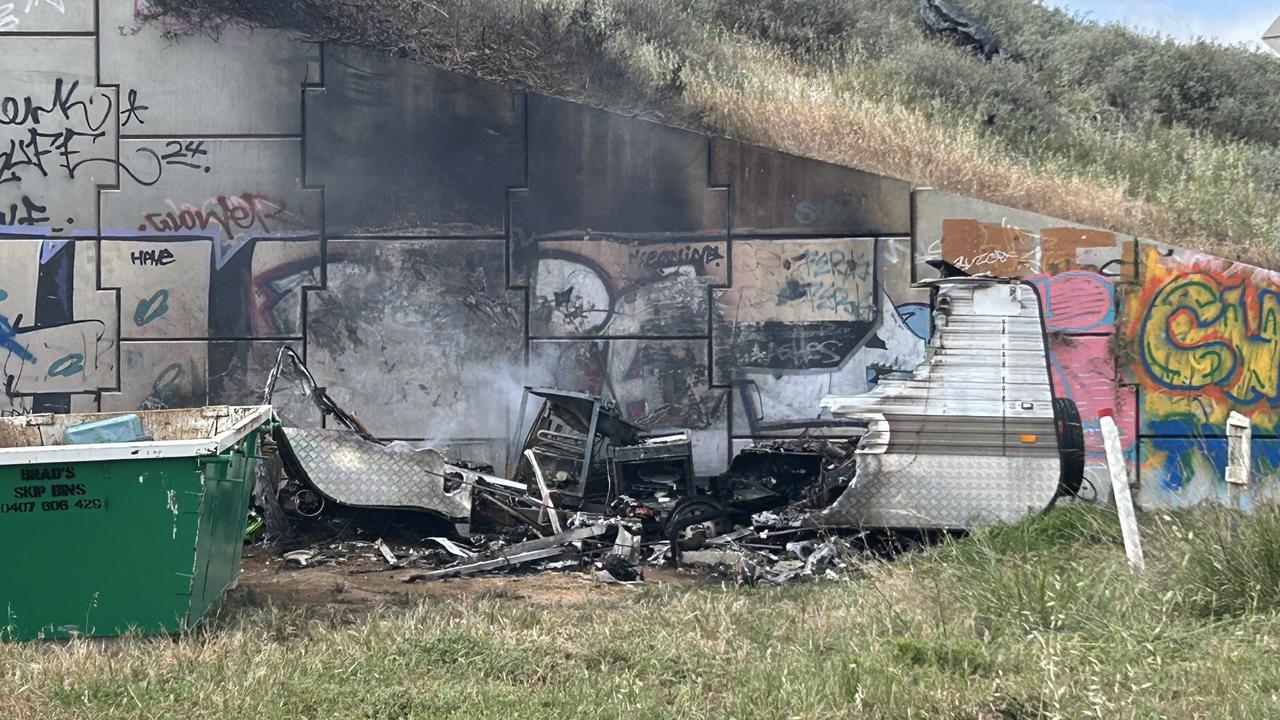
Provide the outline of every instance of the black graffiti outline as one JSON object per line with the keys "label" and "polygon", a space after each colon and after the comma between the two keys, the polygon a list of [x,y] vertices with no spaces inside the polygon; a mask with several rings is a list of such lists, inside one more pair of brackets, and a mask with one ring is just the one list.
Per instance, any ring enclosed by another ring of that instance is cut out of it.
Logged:
{"label": "black graffiti outline", "polygon": [[180,166],[196,169],[203,169],[206,173],[210,171],[210,167],[200,165],[183,158],[194,158],[198,156],[207,156],[208,152],[204,147],[205,141],[187,141],[184,145],[183,141],[171,140],[165,142],[166,148],[175,148],[161,156],[161,160],[167,165]]}
{"label": "black graffiti outline", "polygon": [[65,94],[63,90],[65,78],[55,78],[53,96],[48,107],[33,104],[33,99],[29,95],[20,100],[15,96],[6,96],[0,99],[0,127],[35,125],[41,124],[44,115],[54,115],[56,110],[65,122],[74,122],[70,112],[78,108],[84,122],[92,132],[98,132],[104,127],[114,111],[114,101],[109,93],[99,92],[96,96],[106,99],[108,107],[101,120],[95,124],[89,114],[89,106],[93,104],[95,96],[91,95],[87,101],[72,99],[80,84],[79,80],[73,81]]}
{"label": "black graffiti outline", "polygon": [[136,119],[139,125],[145,125],[145,121],[142,118],[141,111],[150,109],[149,106],[139,104],[137,98],[137,90],[132,88],[128,91],[127,100],[129,107],[121,109],[120,113],[122,116],[121,128],[125,127],[129,125],[130,121]]}
{"label": "black graffiti outline", "polygon": [[105,162],[115,164],[119,169],[124,171],[133,181],[145,187],[149,187],[158,183],[163,174],[163,164],[158,153],[150,148],[146,147],[135,148],[135,153],[142,153],[150,156],[156,165],[156,175],[154,179],[148,181],[141,178],[123,161],[115,158],[89,158],[79,162],[70,168],[71,176],[74,180],[74,171],[83,165],[93,162]]}

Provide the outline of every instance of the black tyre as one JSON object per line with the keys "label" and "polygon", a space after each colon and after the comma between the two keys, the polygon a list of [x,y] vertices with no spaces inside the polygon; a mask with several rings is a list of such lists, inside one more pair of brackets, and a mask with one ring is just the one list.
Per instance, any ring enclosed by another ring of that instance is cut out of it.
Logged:
{"label": "black tyre", "polygon": [[1058,487],[1054,500],[1064,497],[1075,497],[1079,493],[1084,479],[1085,459],[1084,433],[1081,419],[1077,405],[1071,399],[1059,398],[1053,401],[1056,431],[1060,457],[1060,477]]}

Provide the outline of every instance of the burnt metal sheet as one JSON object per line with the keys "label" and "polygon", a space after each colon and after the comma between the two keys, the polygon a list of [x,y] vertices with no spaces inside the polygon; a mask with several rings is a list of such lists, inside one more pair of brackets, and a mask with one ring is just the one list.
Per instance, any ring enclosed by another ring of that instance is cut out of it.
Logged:
{"label": "burnt metal sheet", "polygon": [[308,481],[324,496],[337,503],[359,507],[420,509],[434,512],[457,521],[470,522],[472,485],[464,481],[453,491],[446,490],[446,473],[457,472],[460,480],[467,474],[446,464],[442,455],[432,450],[415,451],[406,446],[386,446],[363,439],[350,430],[284,428],[287,447],[282,446],[282,452],[291,453]]}
{"label": "burnt metal sheet", "polygon": [[964,528],[1017,520],[1031,510],[1044,509],[1054,498],[1060,479],[1060,460],[1039,298],[1031,285],[989,278],[948,278],[927,283],[935,288],[935,334],[930,340],[927,357],[909,379],[885,378],[875,390],[862,396],[824,398],[821,405],[835,416],[865,421],[869,426],[857,449],[857,472],[851,485],[832,506],[811,518],[818,525]]}

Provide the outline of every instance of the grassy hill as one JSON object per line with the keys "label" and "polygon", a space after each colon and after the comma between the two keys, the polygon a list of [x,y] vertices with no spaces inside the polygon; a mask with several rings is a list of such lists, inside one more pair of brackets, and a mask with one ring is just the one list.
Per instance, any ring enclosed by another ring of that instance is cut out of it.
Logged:
{"label": "grassy hill", "polygon": [[907,179],[912,182],[1148,237],[1266,261],[1280,257],[1280,60],[1265,53],[1203,41],[1185,44],[1096,23],[1024,0],[954,0],[992,32],[1005,51],[990,62],[923,27],[914,0],[233,0],[151,0],[155,12],[176,15],[212,33],[228,21],[291,29],[319,38],[379,47],[444,68]]}

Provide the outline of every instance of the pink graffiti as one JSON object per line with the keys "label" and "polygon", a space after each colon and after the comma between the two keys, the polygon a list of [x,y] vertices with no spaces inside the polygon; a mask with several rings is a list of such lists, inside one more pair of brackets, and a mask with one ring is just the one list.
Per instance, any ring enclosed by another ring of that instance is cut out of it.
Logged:
{"label": "pink graffiti", "polygon": [[1036,286],[1041,296],[1046,329],[1052,332],[1083,333],[1112,333],[1115,328],[1114,284],[1111,279],[1090,271],[1074,270],[1052,275],[1039,275],[1029,279]]}
{"label": "pink graffiti", "polygon": [[1076,403],[1084,425],[1087,457],[1092,460],[1106,460],[1101,435],[1099,417],[1103,410],[1111,409],[1121,433],[1122,443],[1127,450],[1135,446],[1137,434],[1136,405],[1133,388],[1119,386],[1116,381],[1115,366],[1108,349],[1109,336],[1076,336],[1050,339],[1050,359],[1056,397],[1071,399]]}
{"label": "pink graffiti", "polygon": [[171,232],[206,230],[211,226],[221,230],[223,238],[233,238],[237,233],[255,229],[268,233],[272,231],[272,222],[285,213],[284,201],[271,199],[257,193],[247,192],[233,196],[219,195],[207,201],[200,208],[190,204],[179,205],[170,200],[165,201],[170,211],[144,213],[145,222],[138,227],[138,231]]}

